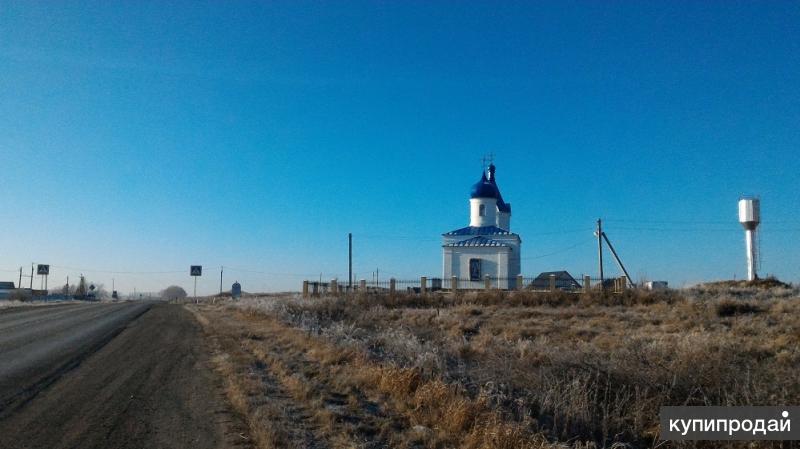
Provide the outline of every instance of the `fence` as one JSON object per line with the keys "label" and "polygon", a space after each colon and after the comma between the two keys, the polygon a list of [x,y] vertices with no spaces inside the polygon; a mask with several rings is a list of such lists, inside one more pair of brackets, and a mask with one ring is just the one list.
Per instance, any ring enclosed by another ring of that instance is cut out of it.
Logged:
{"label": "fence", "polygon": [[350,286],[340,283],[335,279],[328,282],[308,281],[303,281],[302,291],[303,297],[329,295],[335,295],[358,292],[387,293],[402,293],[423,294],[442,291],[446,292],[490,290],[494,289],[505,290],[520,290],[538,292],[553,292],[558,291],[574,293],[587,293],[593,289],[602,288],[617,293],[624,291],[632,285],[626,277],[601,279],[583,275],[580,280],[551,274],[547,276],[525,277],[521,275],[511,278],[501,278],[486,276],[480,280],[459,278],[455,277],[447,278],[429,277],[425,276],[412,280],[400,280],[392,278],[381,281],[369,281],[362,279]]}

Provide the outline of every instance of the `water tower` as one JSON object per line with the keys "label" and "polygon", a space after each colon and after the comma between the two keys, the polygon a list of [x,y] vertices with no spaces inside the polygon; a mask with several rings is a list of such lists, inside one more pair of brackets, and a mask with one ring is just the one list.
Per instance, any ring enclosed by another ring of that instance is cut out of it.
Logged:
{"label": "water tower", "polygon": [[748,275],[748,281],[752,281],[758,278],[756,271],[757,261],[756,236],[756,229],[760,222],[760,200],[757,198],[749,198],[745,197],[740,199],[738,203],[739,217],[739,221],[743,226],[745,230],[745,235]]}
{"label": "water tower", "polygon": [[232,298],[237,298],[241,297],[241,291],[242,293],[240,282],[239,284],[237,280],[233,285],[232,283],[231,294]]}

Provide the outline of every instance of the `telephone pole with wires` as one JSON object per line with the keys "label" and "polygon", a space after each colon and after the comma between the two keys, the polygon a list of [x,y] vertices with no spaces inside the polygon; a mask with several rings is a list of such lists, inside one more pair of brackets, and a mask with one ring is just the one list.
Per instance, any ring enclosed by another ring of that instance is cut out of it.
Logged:
{"label": "telephone pole with wires", "polygon": [[352,260],[352,233],[348,233],[348,271],[349,275],[348,282],[348,290],[352,292],[353,283]]}
{"label": "telephone pole with wires", "polygon": [[598,256],[600,280],[600,288],[603,289],[604,276],[603,265],[603,241],[605,241],[619,267],[624,274],[629,284],[635,287],[636,285],[632,280],[616,251],[606,234],[602,229],[602,223],[601,219],[597,219],[597,229],[595,232],[598,242]]}
{"label": "telephone pole with wires", "polygon": [[600,288],[602,291],[604,281],[603,262],[602,239],[602,220],[598,217],[597,224],[597,229],[595,233],[597,237],[598,251],[599,272],[600,282]]}

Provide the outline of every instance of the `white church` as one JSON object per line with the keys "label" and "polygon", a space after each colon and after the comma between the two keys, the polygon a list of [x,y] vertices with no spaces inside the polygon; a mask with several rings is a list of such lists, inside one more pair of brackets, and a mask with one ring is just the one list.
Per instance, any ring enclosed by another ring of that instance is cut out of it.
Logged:
{"label": "white church", "polygon": [[496,167],[490,163],[487,172],[483,173],[480,181],[472,187],[470,199],[470,221],[469,226],[454,230],[443,234],[443,279],[449,279],[456,275],[461,281],[459,288],[483,288],[485,275],[491,277],[493,286],[505,289],[513,289],[516,285],[516,277],[521,271],[521,261],[520,254],[521,240],[519,235],[510,231],[511,205],[503,200],[496,182]]}

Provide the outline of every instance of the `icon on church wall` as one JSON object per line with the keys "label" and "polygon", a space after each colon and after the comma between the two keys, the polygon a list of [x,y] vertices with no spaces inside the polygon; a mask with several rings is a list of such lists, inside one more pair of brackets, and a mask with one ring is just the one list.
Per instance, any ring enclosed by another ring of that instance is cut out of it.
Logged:
{"label": "icon on church wall", "polygon": [[469,259],[470,281],[479,281],[481,277],[481,259]]}

